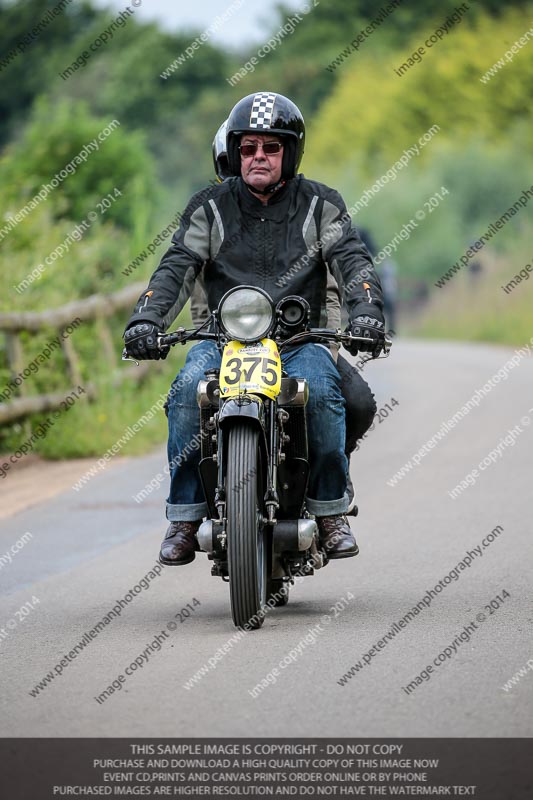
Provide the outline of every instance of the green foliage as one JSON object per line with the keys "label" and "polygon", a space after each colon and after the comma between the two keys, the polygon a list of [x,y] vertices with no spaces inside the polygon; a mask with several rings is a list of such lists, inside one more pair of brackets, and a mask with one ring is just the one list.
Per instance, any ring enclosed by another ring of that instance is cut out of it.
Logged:
{"label": "green foliage", "polygon": [[[370,173],[376,160],[389,164],[395,161],[398,153],[417,142],[420,136],[434,124],[440,125],[446,139],[459,143],[482,132],[489,141],[503,145],[510,130],[520,121],[531,122],[531,106],[523,100],[533,91],[533,61],[527,58],[527,49],[517,54],[513,63],[505,66],[484,85],[479,79],[504,54],[506,47],[524,34],[524,16],[516,11],[509,11],[504,18],[497,21],[482,14],[463,21],[416,65],[400,78],[395,71],[427,36],[431,29],[415,32],[410,44],[400,53],[394,52],[385,59],[375,57],[372,52],[344,62],[340,80],[311,127],[305,168],[326,173],[332,181],[338,180],[351,153],[355,153]],[[527,144],[531,152],[531,138]]]}
{"label": "green foliage", "polygon": [[[86,297],[95,293],[108,293],[116,290],[128,280],[120,275],[119,268],[124,262],[129,246],[127,234],[111,224],[97,219],[79,240],[68,239],[79,221],[65,220],[54,222],[50,217],[50,209],[45,205],[33,211],[24,228],[22,223],[10,233],[3,244],[2,264],[9,265],[9,294],[5,294],[0,302],[0,309],[8,311],[43,310],[60,306],[72,300]],[[52,255],[62,243],[69,250],[56,258]]]}
{"label": "green foliage", "polygon": [[[161,228],[152,162],[139,133],[130,133],[122,126],[115,128],[89,157],[2,239],[1,274],[9,279],[0,302],[0,309],[8,311],[41,310],[52,309],[96,293],[109,294],[133,281],[120,271]],[[77,401],[75,407],[63,413],[48,436],[37,441],[34,450],[55,457],[95,453],[114,442],[119,426],[142,407],[150,407],[151,381],[140,392],[130,383],[113,388],[113,368],[104,355],[96,323],[85,322],[71,334],[71,342],[79,359],[82,385],[95,384],[99,391],[97,402],[88,404],[85,398]],[[43,98],[38,104],[21,139],[4,152],[0,165],[3,212],[15,213],[109,123],[110,119],[92,117],[85,104],[65,101],[54,108]],[[33,395],[65,391],[70,384],[64,354],[57,347],[47,361],[23,383],[26,394]],[[23,367],[30,366],[57,333],[51,329],[22,335]],[[28,432],[17,424],[3,427],[0,437],[0,451],[15,449]],[[122,348],[122,333],[129,311],[110,319],[112,340],[118,357]],[[3,389],[10,379],[3,336],[0,342],[0,385]],[[87,423],[96,412],[110,421],[96,430]],[[153,440],[147,432],[137,438],[136,448]],[[113,200],[109,208],[99,204],[109,192]],[[33,431],[45,416],[37,414],[32,420]],[[165,382],[170,380],[174,368],[169,362]],[[116,403],[117,393],[125,399],[123,407]],[[91,222],[84,232],[79,225]],[[114,187],[120,187],[121,194],[115,196]]]}
{"label": "green foliage", "polygon": [[[97,323],[88,321],[80,323],[69,337],[80,361],[82,388],[91,384],[97,388],[97,398],[89,400],[87,394],[82,394],[71,409],[61,412],[49,435],[35,442],[34,452],[53,458],[99,455],[113,444],[126,428],[140,418],[167,390],[186,357],[182,347],[174,348],[166,361],[149,364],[149,373],[140,384],[127,378],[118,382],[118,372],[137,368],[129,362],[122,362],[116,371],[106,358],[101,344]],[[56,331],[44,330],[37,333],[25,333],[22,338],[24,366],[31,369],[31,374],[24,382],[25,393],[32,395],[57,392],[67,395],[71,383],[66,376],[67,367],[63,352],[55,347],[45,363],[39,365],[37,358],[57,335]],[[166,432],[166,416],[161,412],[123,448],[122,454],[139,453],[164,441]],[[20,422],[0,427],[0,453],[13,451],[28,434]],[[111,337],[116,346],[116,357],[119,358],[123,346],[122,333],[129,311],[109,319]],[[0,350],[0,392],[4,390],[11,376],[1,361]],[[33,431],[53,413],[48,412],[31,417],[31,427]],[[185,313],[180,320],[180,324],[191,325]]]}
{"label": "green foliage", "polygon": [[[232,57],[207,42],[166,79],[159,77],[186,49],[194,36],[172,35],[162,32],[154,25],[141,24],[133,17],[128,19],[124,28],[116,31],[111,41],[65,82],[57,77],[59,72],[65,70],[103,29],[102,21],[81,32],[68,51],[58,51],[51,56],[54,66],[51,75],[50,97],[54,104],[61,102],[61,98],[84,98],[94,114],[115,117],[126,130],[145,132],[147,146],[156,160],[159,180],[167,187],[184,186],[185,194],[190,194],[205,185],[212,175],[209,151],[215,132],[233,104],[229,99],[230,86],[222,83],[223,76],[232,75],[235,67]],[[211,102],[206,104],[206,96],[210,96]]]}
{"label": "green foliage", "polygon": [[507,292],[501,287],[506,287],[527,264],[531,264],[531,244],[532,225],[516,233],[514,239],[508,239],[503,255],[486,252],[481,255],[482,270],[479,276],[464,272],[453,278],[453,282],[443,289],[434,291],[429,302],[420,315],[412,319],[405,318],[401,331],[409,335],[441,339],[487,342],[512,346],[521,346],[530,341],[532,336],[531,311],[533,300],[533,280],[526,270],[518,283]]}
{"label": "green foliage", "polygon": [[[393,257],[398,261],[404,294],[423,281],[432,282],[448,269],[493,220],[500,216],[530,184],[524,176],[531,172],[533,156],[528,128],[531,112],[522,92],[533,89],[533,65],[522,52],[484,85],[479,79],[524,32],[523,16],[511,9],[497,21],[480,12],[473,22],[464,20],[449,37],[444,39],[402,78],[393,71],[428,33],[416,32],[405,51],[389,53],[385,61],[371,53],[344,65],[341,79],[310,129],[304,167],[306,173],[340,189],[350,207],[434,124],[441,128],[397,176],[395,180],[384,186],[355,217],[355,222],[371,229],[380,247],[388,243],[442,185],[451,192],[399,246]],[[526,221],[526,211],[499,233],[491,247],[505,248]],[[346,113],[347,108],[357,109],[357,113]]]}
{"label": "green foliage", "polygon": [[[126,379],[119,386],[115,385],[109,376],[99,382],[98,398],[89,401],[86,393],[81,395],[70,408],[61,411],[56,419],[52,411],[32,417],[32,431],[37,430],[39,425],[50,418],[54,423],[45,436],[34,441],[33,452],[52,459],[92,456],[100,457],[109,448],[136,422],[154,406],[168,391],[169,385],[185,359],[182,350],[174,350],[164,367],[152,363],[150,378],[140,385]],[[131,455],[144,452],[165,440],[167,428],[165,413],[154,408],[154,416],[121,448],[120,455]],[[0,432],[0,452],[13,452],[28,435],[20,422],[9,426],[4,426]],[[64,389],[64,384],[60,387],[48,386],[49,391]],[[53,375],[53,370],[47,370],[48,376]],[[95,356],[95,348],[93,339],[93,361]],[[58,364],[56,356],[55,367],[57,371]]]}
{"label": "green foliage", "polygon": [[[377,64],[393,50],[409,49],[410,41],[424,31],[431,33],[461,4],[454,0],[442,0],[438,3],[416,0],[404,1],[386,17],[351,55],[347,62],[331,72],[325,68],[373,21],[377,19],[382,8],[386,9],[389,4],[386,0],[326,0],[314,5],[314,0],[308,0],[307,4],[311,9],[296,26],[295,32],[284,39],[282,45],[260,62],[255,73],[243,81],[250,92],[258,85],[273,85],[276,90],[298,99],[298,104],[305,114],[314,114],[328,98],[347,68],[352,68],[351,81],[356,98],[344,111],[356,122],[362,106],[359,91],[366,84],[368,76],[366,57],[370,52]],[[531,9],[531,0],[484,0],[482,7],[486,13],[498,17],[511,9]],[[296,9],[288,9],[280,2],[277,7],[280,15],[280,21],[270,22],[270,29],[275,33],[290,19],[295,17]],[[469,13],[475,18],[481,5],[472,0]],[[365,91],[365,95],[372,103],[373,94]],[[255,53],[249,50],[244,60]],[[522,12],[519,17],[526,19]]]}
{"label": "green foliage", "polygon": [[34,26],[46,17],[48,10],[54,7],[48,0],[19,0],[13,3],[0,0],[0,57],[5,59],[13,50],[16,56],[0,70],[0,145],[6,142],[17,130],[35,99],[49,88],[49,74],[48,67],[52,54],[63,50],[79,36],[79,31],[97,20],[103,20],[106,16],[87,2],[73,2],[67,6],[65,12],[55,17],[33,41],[27,38]]}
{"label": "green foliage", "polygon": [[[35,451],[47,458],[55,459],[94,456],[99,458],[126,433],[128,426],[132,426],[153,407],[154,415],[120,450],[121,455],[132,455],[142,453],[165,441],[167,430],[167,424],[164,410],[158,410],[154,405],[165,395],[183,357],[182,353],[176,352],[172,363],[167,363],[163,371],[156,371],[154,364],[150,380],[139,386],[127,380],[121,383],[119,388],[108,381],[100,385],[98,398],[91,402],[82,395],[70,409],[63,411],[48,435],[37,441]],[[49,414],[43,414],[36,422],[45,420]]]}
{"label": "green foliage", "polygon": [[[370,199],[367,206],[356,212],[353,218],[356,225],[369,229],[376,240],[378,250],[389,243],[412,218],[417,224],[408,239],[401,241],[392,256],[400,268],[405,297],[422,280],[430,285],[451,267],[486,230],[489,224],[499,218],[533,182],[524,177],[533,166],[533,157],[524,159],[524,139],[528,132],[519,125],[509,136],[507,148],[500,148],[481,138],[474,138],[459,145],[440,139],[442,131],[416,156]],[[339,186],[348,206],[354,205],[392,165],[378,162],[374,176],[364,181],[362,166],[353,161]],[[490,243],[490,249],[505,250],[527,222],[527,207],[507,224]],[[449,191],[432,211],[424,204],[444,187]],[[423,211],[425,218],[417,222],[417,211]]]}
{"label": "green foliage", "polygon": [[[294,98],[309,123],[304,173],[338,188],[351,206],[433,125],[441,126],[437,135],[353,219],[370,230],[381,248],[422,208],[427,215],[392,257],[398,262],[402,297],[427,287],[430,297],[427,315],[413,333],[521,343],[525,337],[531,305],[531,280],[508,297],[500,289],[529,257],[524,244],[531,231],[527,206],[483,250],[484,277],[474,285],[466,272],[455,277],[447,290],[432,285],[531,183],[533,156],[530,133],[533,68],[529,44],[485,84],[479,79],[527,29],[532,2],[468,1],[468,15],[401,78],[395,72],[456,7],[457,0],[404,2],[334,71],[326,69],[386,4],[362,0],[320,0],[246,78],[232,88],[227,81],[262,45],[255,45],[237,56],[207,42],[165,79],[161,75],[201,31],[170,34],[133,16],[66,81],[59,76],[118,15],[118,10],[99,10],[76,0],[22,53],[0,64],[0,144],[7,144],[0,156],[0,226],[26,203],[114,119],[120,123],[92,154],[0,242],[2,275],[6,280],[0,310],[44,310],[97,292],[108,294],[149,276],[168,245],[168,239],[128,277],[121,273],[186,204],[188,197],[212,179],[211,141],[234,103],[248,92],[269,88]],[[141,388],[127,383],[114,386],[113,367],[104,356],[96,323],[85,323],[71,337],[81,362],[82,380],[100,387],[96,402],[78,401],[35,448],[48,457],[101,455],[167,388],[181,355],[153,367]],[[0,53],[10,55],[49,7],[47,0],[0,1]],[[26,382],[30,395],[63,389],[68,385],[64,355],[59,351]],[[123,452],[135,452],[164,439],[166,426],[163,415],[136,436]],[[298,12],[279,5],[279,14],[265,17],[263,44]],[[23,338],[25,363],[34,359],[54,333],[45,331]],[[18,424],[0,433],[0,451],[16,447],[28,433]],[[113,342],[120,353],[126,312],[110,321]],[[72,242],[72,231],[95,209],[98,215],[82,238]],[[450,192],[430,214],[423,204],[444,185]],[[122,193],[102,214],[96,204],[117,186]],[[0,340],[0,387],[9,379],[2,336]],[[47,265],[44,260],[69,240],[65,253]],[[471,293],[475,286],[477,302],[472,314]],[[30,420],[34,428],[42,416]]]}
{"label": "green foliage", "polygon": [[[37,104],[20,140],[7,148],[0,162],[0,183],[3,187],[2,212],[17,211],[68,165],[67,175],[59,177],[60,185],[43,200],[49,207],[54,219],[82,220],[92,210],[98,211],[96,204],[117,187],[123,195],[106,212],[106,219],[127,230],[132,228],[132,218],[141,207],[147,208],[155,196],[153,166],[139,134],[127,133],[122,125],[118,126],[113,116],[96,118],[90,114],[85,104],[64,101],[54,106],[44,97]],[[75,158],[90,143],[90,148],[84,151],[86,161],[73,164]],[[104,132],[109,123],[113,127]]]}

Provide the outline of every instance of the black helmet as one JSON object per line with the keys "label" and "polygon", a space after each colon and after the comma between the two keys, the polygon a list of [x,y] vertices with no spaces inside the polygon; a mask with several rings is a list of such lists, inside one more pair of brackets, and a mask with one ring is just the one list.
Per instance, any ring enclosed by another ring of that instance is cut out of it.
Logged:
{"label": "black helmet", "polygon": [[213,153],[213,159],[215,171],[220,182],[222,182],[227,178],[232,176],[229,170],[227,150],[227,129],[228,119],[220,126],[213,141],[212,149]]}
{"label": "black helmet", "polygon": [[232,110],[227,121],[227,145],[229,169],[230,175],[241,176],[241,160],[238,148],[240,135],[247,133],[271,133],[285,138],[281,179],[288,180],[296,176],[304,152],[305,138],[305,125],[303,117],[297,106],[283,95],[271,92],[258,92],[247,96],[239,101]]}

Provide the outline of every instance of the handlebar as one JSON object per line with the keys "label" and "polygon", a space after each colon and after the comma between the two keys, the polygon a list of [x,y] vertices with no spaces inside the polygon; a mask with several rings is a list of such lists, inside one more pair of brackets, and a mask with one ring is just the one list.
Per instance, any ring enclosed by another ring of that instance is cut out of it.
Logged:
{"label": "handlebar", "polygon": [[[339,329],[313,328],[296,334],[280,343],[280,350],[299,341],[310,338],[322,338],[344,344],[361,341],[367,343],[370,341],[374,346],[379,343],[377,339],[369,339],[369,337],[356,336],[347,332],[344,332]],[[158,345],[160,349],[167,346],[173,346],[180,343],[184,344],[189,341],[198,340],[217,340],[219,334],[193,330],[187,330],[183,328],[179,328],[175,331],[168,334],[162,334],[158,336]],[[392,343],[392,339],[386,335],[385,336],[383,347],[383,352],[388,356]]]}
{"label": "handlebar", "polygon": [[[287,346],[291,345],[309,338],[324,338],[325,340],[338,342],[344,345],[354,342],[360,342],[371,343],[374,347],[380,343],[378,339],[354,335],[348,332],[344,332],[339,329],[316,328],[298,333],[281,343],[280,350]],[[382,347],[384,357],[388,357],[392,344],[392,340],[389,336],[385,335]]]}
{"label": "handlebar", "polygon": [[[313,328],[296,334],[278,344],[280,351],[293,344],[312,338],[322,338],[330,342],[334,341],[345,345],[354,342],[363,342],[378,346],[379,340],[367,337],[357,336],[339,329]],[[196,329],[190,330],[181,327],[170,333],[158,335],[157,340],[159,349],[189,342],[189,341],[216,340],[220,338],[219,334]],[[392,344],[392,339],[385,334],[382,350],[383,355],[378,357],[388,357]],[[122,360],[128,360],[137,361],[128,355],[125,347],[122,352]]]}
{"label": "handlebar", "polygon": [[[183,344],[193,340],[215,340],[218,338],[217,334],[201,331],[196,329],[190,330],[181,327],[168,334],[160,334],[157,338],[158,346],[160,350],[164,347],[171,346],[178,344]],[[122,361],[132,361],[138,364],[137,360],[129,355],[126,346],[122,351]]]}
{"label": "handlebar", "polygon": [[184,344],[189,341],[195,340],[199,341],[204,340],[216,340],[218,337],[216,333],[201,331],[196,329],[192,330],[187,330],[181,327],[175,331],[167,334],[160,334],[157,338],[159,349],[166,346],[173,346],[176,344]]}

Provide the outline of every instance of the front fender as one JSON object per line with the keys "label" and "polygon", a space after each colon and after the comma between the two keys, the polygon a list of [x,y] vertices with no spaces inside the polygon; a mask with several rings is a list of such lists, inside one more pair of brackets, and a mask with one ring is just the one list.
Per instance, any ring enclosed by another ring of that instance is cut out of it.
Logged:
{"label": "front fender", "polygon": [[265,411],[263,402],[258,398],[247,398],[246,402],[237,398],[231,398],[224,401],[219,412],[218,421],[219,425],[223,428],[227,425],[230,419],[239,418],[260,426],[263,431],[265,423]]}
{"label": "front fender", "polygon": [[219,411],[218,422],[223,435],[224,471],[226,467],[225,459],[227,451],[226,446],[229,431],[233,425],[246,424],[255,426],[260,430],[259,444],[262,454],[263,469],[265,470],[264,481],[266,477],[269,460],[269,449],[267,443],[268,438],[265,427],[266,421],[265,407],[262,399],[258,397],[250,397],[244,402],[239,398],[230,398],[224,401]]}

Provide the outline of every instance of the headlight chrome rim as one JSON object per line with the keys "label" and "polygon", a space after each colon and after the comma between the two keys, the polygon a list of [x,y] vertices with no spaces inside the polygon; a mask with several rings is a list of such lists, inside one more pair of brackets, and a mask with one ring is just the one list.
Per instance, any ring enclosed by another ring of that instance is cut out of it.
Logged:
{"label": "headlight chrome rim", "polygon": [[218,319],[224,334],[232,340],[248,343],[258,341],[266,337],[272,330],[275,323],[275,312],[273,303],[266,291],[254,286],[242,285],[228,291],[220,301],[218,309]]}

